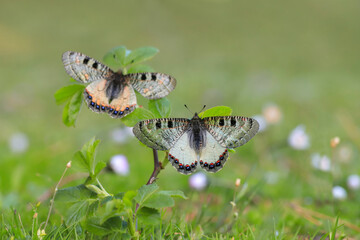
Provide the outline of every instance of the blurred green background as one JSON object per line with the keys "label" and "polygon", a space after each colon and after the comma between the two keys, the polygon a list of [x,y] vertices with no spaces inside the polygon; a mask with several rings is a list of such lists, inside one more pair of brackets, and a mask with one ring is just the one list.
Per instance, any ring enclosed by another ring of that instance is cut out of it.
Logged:
{"label": "blurred green background", "polygon": [[[106,162],[115,154],[125,154],[130,164],[129,176],[117,176],[113,174],[104,174],[100,177],[108,190],[114,192],[138,188],[146,182],[152,171],[153,160],[150,149],[140,146],[134,137],[122,145],[113,141],[111,135],[122,123],[103,114],[95,114],[84,106],[81,112],[75,128],[68,128],[62,124],[62,107],[55,104],[54,95],[56,90],[68,84],[69,78],[64,69],[61,58],[62,53],[68,50],[79,51],[101,61],[105,53],[115,46],[125,45],[129,50],[144,46],[154,46],[161,51],[154,59],[148,62],[156,71],[170,74],[178,80],[177,88],[168,97],[172,104],[172,117],[193,117],[183,105],[187,104],[192,111],[199,111],[205,103],[209,107],[220,105],[231,106],[234,115],[249,116],[261,114],[263,107],[270,103],[276,104],[282,111],[282,121],[259,134],[249,143],[235,152],[222,171],[214,175],[210,175],[212,186],[225,187],[232,184],[237,177],[248,177],[249,185],[258,183],[267,171],[278,172],[280,181],[275,185],[265,185],[260,193],[275,202],[281,199],[303,199],[309,196],[316,198],[320,194],[331,197],[331,186],[334,182],[346,186],[346,176],[360,173],[359,159],[360,79],[360,2],[355,0],[343,1],[330,0],[308,1],[240,1],[218,0],[172,1],[65,1],[1,1],[0,6],[0,133],[0,208],[25,206],[28,202],[35,203],[39,197],[58,181],[66,164],[78,149],[94,135],[102,141],[97,156]],[[351,158],[346,164],[334,165],[337,169],[335,177],[324,174],[311,168],[310,157],[313,152],[334,156],[329,145],[330,137],[339,136],[342,144],[351,150]],[[158,184],[164,189],[179,189],[190,192],[187,182],[189,177],[179,174],[169,165],[159,176]],[[292,150],[287,144],[287,136],[298,124],[303,124],[310,137],[310,148],[305,151]],[[13,152],[8,146],[12,135],[18,133],[24,133],[28,140],[28,149],[20,153]],[[349,210],[346,219],[358,225],[359,212]],[[358,192],[348,201],[356,205],[359,199]],[[70,176],[78,171],[71,169]],[[146,105],[146,101],[142,98],[140,102]],[[328,184],[330,189],[324,188]]]}

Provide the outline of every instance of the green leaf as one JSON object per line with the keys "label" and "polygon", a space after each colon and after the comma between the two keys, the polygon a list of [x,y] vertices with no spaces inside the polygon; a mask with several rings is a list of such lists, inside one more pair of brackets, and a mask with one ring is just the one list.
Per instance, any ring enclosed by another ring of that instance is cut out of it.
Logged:
{"label": "green leaf", "polygon": [[160,222],[160,214],[159,210],[152,208],[143,207],[138,211],[137,216],[139,220],[140,221],[144,224],[149,225],[158,225]]}
{"label": "green leaf", "polygon": [[74,154],[73,159],[74,163],[80,165],[81,167],[82,168],[90,173],[90,165],[87,157],[83,155],[84,154],[80,151],[78,151]]}
{"label": "green leaf", "polygon": [[129,127],[133,127],[137,122],[148,119],[152,119],[155,118],[154,114],[148,110],[147,109],[138,107],[130,114],[122,118],[122,122],[127,126]]}
{"label": "green leaf", "polygon": [[66,126],[75,126],[75,122],[80,111],[81,106],[82,102],[82,96],[83,96],[82,92],[78,91],[72,96],[70,100],[65,106],[63,112],[63,121]]}
{"label": "green leaf", "polygon": [[170,207],[174,206],[175,203],[172,197],[166,194],[155,193],[147,199],[145,200],[141,206],[149,207],[150,208],[154,208],[158,209],[166,207]]}
{"label": "green leaf", "polygon": [[126,56],[125,65],[126,66],[130,64],[136,64],[147,60],[150,59],[156,55],[159,51],[157,48],[151,47],[143,47],[134,50],[129,54]]}
{"label": "green leaf", "polygon": [[96,149],[98,145],[100,142],[100,140],[95,140],[95,137],[94,137],[91,139],[83,146],[81,151],[84,156],[86,156],[88,164],[89,164],[90,174],[93,175],[95,171],[96,162],[95,159],[95,155]]}
{"label": "green leaf", "polygon": [[147,65],[139,64],[137,65],[131,66],[128,70],[129,75],[131,73],[137,73],[150,72],[154,72],[155,70],[151,67]]}
{"label": "green leaf", "polygon": [[124,196],[123,198],[123,202],[127,208],[128,207],[131,208],[132,206],[132,201],[136,196],[138,193],[137,191],[131,190],[129,191],[127,191]]}
{"label": "green leaf", "polygon": [[209,109],[199,114],[199,117],[202,118],[216,116],[230,116],[232,112],[232,109],[230,107],[222,106],[218,106]]}
{"label": "green leaf", "polygon": [[75,93],[79,92],[83,92],[85,87],[84,85],[74,84],[67,86],[62,88],[57,91],[56,92],[54,96],[56,101],[56,104],[60,105],[70,100]]}
{"label": "green leaf", "polygon": [[105,55],[103,59],[104,63],[108,66],[115,71],[125,66],[125,64],[126,52],[128,51],[125,46],[120,46],[112,49],[107,53]]}
{"label": "green leaf", "polygon": [[152,183],[154,184],[147,185],[143,185],[138,191],[138,193],[135,198],[134,198],[136,202],[140,205],[141,205],[152,195],[157,191],[159,187],[158,186],[156,183]]}
{"label": "green leaf", "polygon": [[97,163],[95,167],[94,173],[94,177],[95,177],[99,174],[102,169],[106,167],[106,163],[101,161]]}
{"label": "green leaf", "polygon": [[102,236],[112,234],[116,232],[123,233],[127,232],[126,231],[127,223],[120,218],[122,217],[116,216],[106,220],[103,224],[101,222],[99,217],[94,217],[87,219],[86,223],[85,224],[85,228],[90,232],[99,236]]}
{"label": "green leaf", "polygon": [[99,205],[99,201],[96,199],[86,199],[88,200],[80,201],[74,204],[68,209],[66,223],[68,225],[74,224],[89,216],[93,215],[97,209]]}
{"label": "green leaf", "polygon": [[166,118],[170,116],[171,112],[171,106],[169,100],[166,98],[160,98],[162,99],[150,100],[149,101],[148,106],[150,111],[154,114],[156,118]]}
{"label": "green leaf", "polygon": [[66,188],[58,190],[56,196],[56,201],[66,202],[73,203],[71,202],[76,202],[96,197],[96,194],[87,188],[82,184],[80,185]]}
{"label": "green leaf", "polygon": [[182,191],[178,190],[173,190],[169,191],[159,191],[158,194],[162,194],[167,195],[173,197],[178,197],[183,199],[187,199],[187,198]]}

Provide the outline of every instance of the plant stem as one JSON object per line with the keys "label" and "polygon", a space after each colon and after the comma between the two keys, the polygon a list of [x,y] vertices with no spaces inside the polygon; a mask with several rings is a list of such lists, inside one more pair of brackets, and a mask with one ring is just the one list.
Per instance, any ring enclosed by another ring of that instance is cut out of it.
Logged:
{"label": "plant stem", "polygon": [[155,182],[157,176],[160,172],[162,168],[160,163],[158,159],[158,154],[157,150],[154,150],[153,148],[154,165],[154,169],[151,176],[150,177],[146,185],[153,184],[151,183]]}
{"label": "plant stem", "polygon": [[[158,158],[158,154],[157,150],[153,149],[154,167],[154,169],[149,179],[146,184],[147,185],[149,185],[156,181],[157,177],[157,176],[163,168],[162,169],[162,165],[159,161]],[[138,210],[140,206],[139,204],[136,204],[136,206],[134,214],[134,220],[136,223],[136,232],[137,230],[137,222],[136,215]]]}

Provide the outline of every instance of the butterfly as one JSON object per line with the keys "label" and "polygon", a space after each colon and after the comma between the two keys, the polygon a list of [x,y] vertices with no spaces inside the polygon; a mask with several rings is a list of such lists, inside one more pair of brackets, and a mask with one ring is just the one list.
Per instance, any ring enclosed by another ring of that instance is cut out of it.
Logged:
{"label": "butterfly", "polygon": [[134,89],[147,99],[158,99],[166,96],[176,87],[176,80],[172,76],[161,73],[152,73],[148,72],[144,73],[122,74],[122,71],[115,72],[105,65],[96,60],[78,52],[67,51],[62,55],[62,59],[66,72],[73,78],[79,82],[84,83],[91,83],[85,88],[84,95],[88,106],[93,112],[103,113],[107,113],[114,118],[121,118],[129,114],[135,109],[137,102]]}
{"label": "butterfly", "polygon": [[221,116],[200,118],[196,112],[192,119],[180,118],[171,118],[153,119],[141,121],[136,124],[133,129],[134,135],[145,145],[156,150],[169,150],[168,158],[172,165],[182,174],[192,174],[196,169],[199,164],[206,171],[215,173],[220,170],[224,166],[229,155],[228,149],[236,148],[245,144],[258,132],[259,124],[255,119],[246,117],[236,116]]}

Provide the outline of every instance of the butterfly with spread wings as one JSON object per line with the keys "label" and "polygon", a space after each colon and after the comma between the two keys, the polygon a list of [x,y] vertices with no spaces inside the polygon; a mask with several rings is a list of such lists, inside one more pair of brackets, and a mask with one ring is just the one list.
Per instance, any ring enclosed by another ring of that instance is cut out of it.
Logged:
{"label": "butterfly with spread wings", "polygon": [[182,174],[190,174],[194,172],[199,164],[205,170],[214,173],[222,169],[229,155],[228,149],[236,148],[245,144],[258,132],[259,124],[255,119],[251,118],[236,116],[210,117],[200,118],[196,112],[192,119],[180,118],[174,118],[152,119],[139,122],[133,127],[133,132],[140,141],[147,146],[156,150],[169,150],[168,158],[172,165]]}
{"label": "butterfly with spread wings", "polygon": [[96,60],[78,52],[67,51],[62,55],[62,59],[66,72],[73,78],[79,82],[87,84],[90,83],[85,89],[84,93],[87,104],[92,111],[100,113],[107,113],[114,118],[121,118],[129,114],[135,109],[137,102],[134,89],[147,99],[158,99],[166,96],[176,87],[176,80],[172,76],[161,73],[155,73],[145,72],[147,73],[122,74],[121,71],[117,72],[113,72],[110,68]]}

